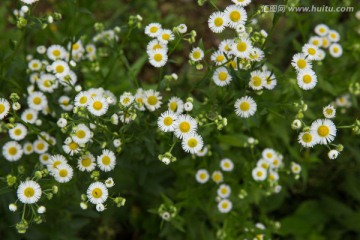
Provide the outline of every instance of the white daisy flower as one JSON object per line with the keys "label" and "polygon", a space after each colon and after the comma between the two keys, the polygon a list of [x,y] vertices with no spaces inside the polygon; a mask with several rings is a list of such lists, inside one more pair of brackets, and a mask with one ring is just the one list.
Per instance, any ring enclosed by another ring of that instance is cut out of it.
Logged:
{"label": "white daisy flower", "polygon": [[2,153],[6,160],[11,161],[9,162],[17,161],[21,158],[23,154],[23,150],[21,146],[18,142],[14,141],[9,141],[3,145],[2,152]]}
{"label": "white daisy flower", "polygon": [[261,90],[264,86],[266,81],[265,76],[262,71],[257,70],[250,73],[250,77],[249,86],[254,90]]}
{"label": "white daisy flower", "polygon": [[299,70],[311,69],[312,66],[310,61],[306,58],[305,54],[301,53],[298,53],[293,56],[291,64],[296,70],[301,71]]}
{"label": "white daisy flower", "polygon": [[77,107],[85,107],[87,106],[90,99],[90,97],[87,91],[82,91],[78,93],[75,97],[74,101],[74,105]]}
{"label": "white daisy flower", "polygon": [[149,55],[149,61],[152,66],[157,67],[157,68],[162,67],[166,64],[168,59],[167,52],[163,49],[157,49],[148,53]]}
{"label": "white daisy flower", "polygon": [[211,56],[211,61],[215,62],[215,65],[219,66],[220,65],[224,64],[227,60],[224,53],[221,51],[218,51],[214,52]]}
{"label": "white daisy flower", "polygon": [[316,86],[317,82],[317,77],[314,71],[310,69],[306,69],[298,72],[297,77],[297,82],[299,87],[304,90],[308,90],[312,89]]}
{"label": "white daisy flower", "polygon": [[197,128],[197,123],[195,119],[188,115],[180,114],[174,124],[174,130],[175,136],[181,139],[182,139],[188,135],[188,134],[192,134],[196,132]]}
{"label": "white daisy flower", "polygon": [[147,107],[149,111],[154,111],[159,108],[161,107],[162,101],[161,103],[162,97],[161,95],[160,97],[160,93],[154,90],[150,89],[144,92],[144,98],[145,102],[144,103],[146,107]]}
{"label": "white daisy flower", "polygon": [[270,166],[270,162],[267,160],[263,159],[259,159],[257,162],[256,166],[259,167],[266,169],[268,169]]}
{"label": "white daisy flower", "polygon": [[158,119],[157,123],[159,128],[164,132],[170,132],[174,131],[174,124],[177,118],[177,115],[173,112],[168,110],[168,111],[165,112],[161,114],[161,115]]}
{"label": "white daisy flower", "polygon": [[276,154],[275,158],[270,162],[270,164],[272,168],[277,169],[282,165],[283,157],[281,154]]}
{"label": "white daisy flower", "polygon": [[87,196],[89,200],[92,204],[101,204],[105,202],[107,200],[108,196],[108,190],[105,185],[101,182],[95,182],[91,184],[90,185],[87,190]]}
{"label": "white daisy flower", "polygon": [[299,164],[292,162],[291,165],[291,170],[293,174],[300,174],[302,168],[301,167]]}
{"label": "white daisy flower", "polygon": [[89,128],[84,124],[78,124],[73,130],[72,138],[74,142],[78,143],[79,144],[84,144],[88,142],[90,140],[91,136],[91,132]]}
{"label": "white daisy flower", "polygon": [[51,173],[54,177],[55,180],[60,183],[64,183],[68,182],[72,179],[73,175],[73,171],[72,167],[68,164],[61,164],[56,167],[58,168],[53,169],[51,172]]}
{"label": "white daisy flower", "polygon": [[319,48],[317,46],[310,44],[305,44],[302,48],[302,52],[306,55],[307,59],[312,60],[318,60]]}
{"label": "white daisy flower", "polygon": [[234,165],[231,159],[225,158],[220,161],[220,166],[223,171],[230,172],[233,170],[234,166]]}
{"label": "white daisy flower", "polygon": [[213,172],[211,177],[214,182],[218,184],[219,183],[223,182],[223,175],[221,171],[215,171]]}
{"label": "white daisy flower", "polygon": [[232,77],[229,73],[227,69],[228,68],[222,67],[219,68],[218,67],[214,73],[212,78],[214,82],[217,86],[221,86],[222,87],[227,85],[231,82],[232,78]]}
{"label": "white daisy flower", "polygon": [[331,42],[338,42],[340,39],[340,35],[337,31],[333,30],[329,30],[328,37]]}
{"label": "white daisy flower", "polygon": [[140,88],[138,89],[137,90],[135,96],[135,108],[139,110],[139,111],[143,111],[147,110],[145,109],[145,105],[144,103],[145,101],[144,90]]}
{"label": "white daisy flower", "polygon": [[273,150],[275,149],[267,148],[263,150],[262,153],[262,157],[269,162],[271,162],[276,156],[276,152]]}
{"label": "white daisy flower", "polygon": [[65,61],[59,60],[55,60],[50,66],[50,67],[52,71],[56,76],[56,77],[60,78],[65,77],[69,74],[70,70],[69,66],[68,65]]}
{"label": "white daisy flower", "polygon": [[350,95],[349,94],[345,94],[341,96],[336,99],[336,105],[339,107],[345,107],[349,108],[351,105],[350,99]]}
{"label": "white daisy flower", "polygon": [[321,61],[325,59],[326,55],[325,51],[321,49],[319,49],[318,54],[318,61]]}
{"label": "white daisy flower", "polygon": [[208,24],[211,31],[215,33],[219,33],[223,31],[227,25],[228,23],[224,13],[222,12],[215,12],[211,14],[208,20]]}
{"label": "white daisy flower", "polygon": [[151,23],[145,27],[145,34],[149,36],[155,38],[153,37],[157,37],[161,32],[162,28],[161,24],[157,23]]}
{"label": "white daisy flower", "polygon": [[333,141],[336,135],[336,132],[337,130],[335,125],[331,120],[327,119],[317,119],[319,120],[315,120],[311,125],[310,130],[316,134],[318,136],[319,140],[319,144],[321,144],[325,145]]}
{"label": "white daisy flower", "polygon": [[260,62],[262,59],[263,61],[264,56],[265,56],[264,52],[260,49],[256,47],[253,47],[249,54],[249,58],[251,61]]}
{"label": "white daisy flower", "polygon": [[26,142],[23,146],[23,151],[25,155],[28,155],[32,154],[34,150],[33,145],[31,142]]}
{"label": "white daisy flower", "polygon": [[199,183],[203,184],[207,182],[209,179],[209,174],[207,170],[203,169],[199,169],[197,172],[195,178],[196,176],[196,181]]}
{"label": "white daisy flower", "polygon": [[120,97],[120,103],[122,106],[127,107],[129,106],[134,102],[135,98],[130,92],[124,92]]}
{"label": "white daisy flower", "polygon": [[193,103],[188,101],[188,103],[187,101],[184,105],[184,109],[187,113],[188,112],[192,111],[193,107]]}
{"label": "white daisy flower", "polygon": [[52,155],[49,160],[45,163],[42,164],[45,164],[50,172],[54,171],[58,166],[67,164],[68,161],[67,160],[63,155],[58,154],[56,155]]}
{"label": "white daisy flower", "polygon": [[242,6],[240,7],[244,7],[250,4],[251,2],[251,0],[233,0],[231,1],[237,5]]}
{"label": "white daisy flower", "polygon": [[220,51],[227,54],[227,55],[229,58],[232,54],[232,47],[234,44],[234,39],[226,39],[222,41],[221,41],[219,45],[219,51]]}
{"label": "white daisy flower", "polygon": [[323,37],[321,38],[322,42],[321,47],[326,48],[328,48],[329,47],[331,43],[329,39],[327,37]]}
{"label": "white daisy flower", "polygon": [[242,24],[244,26],[247,20],[247,14],[244,8],[238,5],[229,5],[224,11],[224,13],[228,23],[228,26],[232,28],[236,28],[236,26]]}
{"label": "white daisy flower", "polygon": [[188,153],[194,154],[200,151],[203,147],[203,141],[201,136],[195,133],[191,133],[193,134],[188,134],[185,136],[184,137],[182,141],[182,147],[185,152],[190,152]]}
{"label": "white daisy flower", "polygon": [[79,158],[78,161],[77,167],[78,167],[80,171],[85,171],[90,172],[94,170],[96,166],[95,159],[95,157],[91,154],[86,154],[88,155],[84,155]]}
{"label": "white daisy flower", "polygon": [[329,160],[330,158],[332,160],[337,158],[339,154],[339,151],[335,150],[330,150],[328,153]]}
{"label": "white daisy flower", "polygon": [[71,111],[73,108],[73,104],[72,106],[70,97],[66,96],[61,96],[58,100],[58,102],[61,108],[65,111]]}
{"label": "white daisy flower", "polygon": [[265,78],[264,87],[269,90],[273,90],[276,86],[277,84],[277,80],[275,74],[270,71],[267,70],[263,72],[264,78]]}
{"label": "white daisy flower", "polygon": [[48,58],[54,61],[61,59],[65,59],[67,54],[67,52],[65,48],[59,45],[51,45],[47,50],[47,54]]}
{"label": "white daisy flower", "polygon": [[105,172],[108,172],[114,169],[116,164],[116,159],[115,155],[112,151],[105,149],[104,148],[101,155],[97,157],[97,163],[100,169]]}
{"label": "white daisy flower", "polygon": [[331,56],[336,58],[340,57],[343,53],[343,49],[342,49],[341,45],[337,44],[339,43],[334,43],[332,44],[331,44],[329,48],[329,52]]}
{"label": "white daisy flower", "polygon": [[161,31],[160,29],[159,35],[157,37],[158,40],[163,43],[167,44],[169,42],[174,40],[175,38],[175,37],[172,31],[168,29],[162,29]]}
{"label": "white daisy flower", "polygon": [[65,152],[66,153],[70,155],[71,156],[72,156],[80,152],[81,148],[80,148],[79,144],[78,144],[70,138],[70,140],[68,144],[65,140],[65,144],[63,145],[63,149]]}
{"label": "white daisy flower", "polygon": [[105,179],[105,184],[107,188],[110,188],[114,186],[115,184],[113,180],[114,179],[110,177],[110,179],[109,177],[106,181]]}
{"label": "white daisy flower", "polygon": [[234,55],[240,58],[249,58],[249,56],[253,49],[253,47],[250,40],[247,38],[243,38],[239,40],[234,42],[232,46],[231,45],[232,52]]}
{"label": "white daisy flower", "polygon": [[41,45],[36,48],[37,53],[42,54],[44,54],[46,51],[47,50],[45,46]]}
{"label": "white daisy flower", "polygon": [[8,101],[6,99],[2,98],[0,98],[0,120],[4,119],[7,115],[8,114],[10,109],[10,105]]}
{"label": "white daisy flower", "polygon": [[38,1],[39,0],[22,0],[20,1],[26,4],[30,4],[29,5],[34,3]]}
{"label": "white daisy flower", "polygon": [[267,177],[267,172],[264,168],[260,167],[257,167],[252,170],[252,176],[255,181],[264,181]]}
{"label": "white daisy flower", "polygon": [[38,111],[40,111],[46,108],[48,104],[48,102],[46,96],[41,92],[35,91],[29,95],[27,99],[28,106],[32,109]]}
{"label": "white daisy flower", "polygon": [[257,109],[257,105],[255,101],[250,97],[248,96],[246,96],[239,99],[237,99],[234,105],[235,109],[235,113],[240,117],[247,118],[254,115]]}
{"label": "white daisy flower", "polygon": [[327,25],[323,24],[318,24],[315,28],[314,30],[317,35],[321,36],[325,36],[327,35],[329,31],[329,27]]}
{"label": "white daisy flower", "polygon": [[33,204],[35,203],[41,198],[42,192],[40,185],[36,182],[32,180],[28,180],[24,182],[21,182],[17,190],[17,196],[20,202],[24,203],[25,204]]}
{"label": "white daisy flower", "polygon": [[96,204],[96,210],[99,212],[101,212],[105,210],[106,209],[104,205],[102,204]]}
{"label": "white daisy flower", "polygon": [[313,36],[309,39],[309,43],[315,46],[320,47],[322,46],[322,38],[321,38],[317,36]]}
{"label": "white daisy flower", "polygon": [[279,174],[275,171],[270,170],[269,172],[268,179],[271,181],[278,181],[279,179]]}
{"label": "white daisy flower", "polygon": [[89,102],[87,108],[89,112],[95,116],[100,116],[104,115],[107,111],[109,107],[109,105],[105,98],[96,96],[97,97],[91,97],[89,100]]}
{"label": "white daisy flower", "polygon": [[40,154],[39,158],[40,162],[44,165],[47,165],[51,157],[48,153],[42,153],[44,154]]}
{"label": "white daisy flower", "polygon": [[41,70],[42,64],[40,60],[36,59],[32,59],[28,64],[28,68],[32,71],[37,71]]}
{"label": "white daisy flower", "polygon": [[27,129],[24,125],[20,123],[16,123],[12,129],[9,129],[9,134],[10,138],[14,140],[19,141],[23,139],[24,139],[27,134]]}
{"label": "white daisy flower", "polygon": [[311,147],[312,147],[318,143],[319,141],[319,139],[315,133],[310,131],[311,132],[301,132],[298,137],[298,141],[302,146],[306,148]]}
{"label": "white daisy flower", "polygon": [[48,151],[49,145],[47,142],[42,139],[38,139],[33,142],[34,151],[39,154],[40,154],[44,153]]}
{"label": "white daisy flower", "polygon": [[168,109],[176,114],[180,114],[183,113],[184,109],[184,102],[179,98],[174,96],[169,99],[168,105]]}
{"label": "white daisy flower", "polygon": [[333,107],[335,106],[329,105],[323,108],[323,114],[325,118],[329,118],[330,119],[335,117],[336,113],[336,109]]}
{"label": "white daisy flower", "polygon": [[222,199],[218,204],[218,208],[219,212],[223,213],[227,213],[231,211],[232,207],[232,202],[230,200],[226,199]]}
{"label": "white daisy flower", "polygon": [[71,48],[72,55],[75,56],[77,55],[82,56],[83,52],[84,54],[84,50],[85,50],[81,40],[78,40],[78,41],[74,43],[70,46],[70,42],[68,46],[69,52]]}
{"label": "white daisy flower", "polygon": [[225,184],[221,184],[218,188],[217,191],[217,195],[222,198],[227,198],[229,197],[231,193],[231,189],[229,185]]}
{"label": "white daisy flower", "polygon": [[193,62],[197,62],[202,60],[204,57],[204,52],[201,48],[197,47],[195,48],[193,48],[189,55],[189,57]]}
{"label": "white daisy flower", "polygon": [[46,92],[52,93],[58,86],[58,81],[57,81],[55,76],[51,74],[41,74],[39,79],[36,82],[38,86],[41,91]]}
{"label": "white daisy flower", "polygon": [[166,44],[156,39],[154,39],[150,41],[147,46],[147,51],[148,55],[154,51],[160,49],[158,50],[162,50],[166,52],[168,51],[168,48]]}
{"label": "white daisy flower", "polygon": [[57,76],[59,79],[59,83],[64,86],[67,87],[71,86],[75,86],[75,85],[77,81],[77,75],[71,70],[70,70],[67,72],[68,73],[60,76],[58,74]]}

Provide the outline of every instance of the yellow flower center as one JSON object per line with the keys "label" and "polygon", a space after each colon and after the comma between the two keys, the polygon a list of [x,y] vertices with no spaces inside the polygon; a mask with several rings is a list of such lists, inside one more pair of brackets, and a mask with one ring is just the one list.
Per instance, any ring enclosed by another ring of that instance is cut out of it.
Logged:
{"label": "yellow flower center", "polygon": [[49,156],[47,155],[43,155],[42,158],[43,161],[48,161],[49,160]]}
{"label": "yellow flower center", "polygon": [[225,162],[223,165],[223,166],[225,169],[230,168],[230,163],[229,162]]}
{"label": "yellow flower center", "polygon": [[32,150],[32,146],[31,145],[27,145],[26,149],[27,151],[31,151]]}
{"label": "yellow flower center", "polygon": [[171,117],[167,116],[168,117],[165,117],[163,121],[164,125],[169,126],[173,123],[173,119]]}
{"label": "yellow flower center", "polygon": [[317,40],[313,40],[312,44],[316,46],[320,45],[319,44],[319,41]]}
{"label": "yellow flower center", "polygon": [[221,27],[223,24],[223,19],[219,17],[218,17],[214,19],[214,23],[216,27]]}
{"label": "yellow flower center", "polygon": [[197,139],[193,138],[190,138],[188,141],[188,146],[191,148],[195,148],[198,144],[198,143]]}
{"label": "yellow flower center", "polygon": [[219,62],[220,62],[224,61],[225,57],[222,55],[220,55],[216,57],[216,61]]}
{"label": "yellow flower center", "polygon": [[103,156],[102,159],[102,163],[105,165],[109,165],[111,161],[110,157],[108,156]]}
{"label": "yellow flower center", "polygon": [[58,160],[56,160],[55,162],[54,160],[53,167],[56,168],[58,167],[56,166],[59,166],[62,162]]}
{"label": "yellow flower center", "polygon": [[76,136],[81,139],[85,137],[86,136],[86,132],[83,130],[79,130],[76,132]]}
{"label": "yellow flower center", "polygon": [[326,109],[325,111],[328,115],[332,115],[333,114],[333,110],[330,108]]}
{"label": "yellow flower center", "polygon": [[90,158],[85,158],[81,160],[81,164],[85,167],[89,167],[90,166],[92,162]]}
{"label": "yellow flower center", "polygon": [[86,104],[87,101],[87,97],[86,96],[82,96],[79,101],[81,105],[82,104]]}
{"label": "yellow flower center", "polygon": [[198,51],[194,51],[196,52],[192,52],[194,53],[192,54],[194,59],[199,59],[201,57],[201,53]]}
{"label": "yellow flower center", "polygon": [[24,193],[25,197],[30,198],[34,196],[35,192],[35,191],[32,187],[28,187],[24,189]]}
{"label": "yellow flower center", "polygon": [[273,156],[273,154],[272,153],[268,153],[265,155],[269,158],[272,158]]}
{"label": "yellow flower center", "polygon": [[306,143],[310,143],[312,140],[312,135],[309,133],[304,133],[302,137],[302,140]]}
{"label": "yellow flower center", "polygon": [[95,198],[100,198],[102,195],[103,194],[101,189],[99,188],[94,188],[92,191],[92,196]]}
{"label": "yellow flower center", "polygon": [[231,21],[236,22],[238,22],[240,20],[241,16],[240,12],[236,11],[232,11],[230,14],[230,17]]}
{"label": "yellow flower center", "polygon": [[11,147],[8,149],[8,153],[11,155],[16,155],[17,153],[18,152],[16,147]]}
{"label": "yellow flower center", "polygon": [[242,102],[239,107],[240,107],[240,110],[245,111],[245,112],[249,110],[250,108],[250,104],[249,103],[245,101],[246,102]]}
{"label": "yellow flower center", "polygon": [[310,48],[309,47],[308,52],[310,55],[315,55],[316,54],[316,50],[314,48]]}
{"label": "yellow flower center", "polygon": [[4,104],[0,104],[0,114],[2,114],[5,110],[5,108]]}
{"label": "yellow flower center", "polygon": [[77,149],[78,148],[78,144],[74,142],[72,142],[69,144],[69,148],[73,151]]}
{"label": "yellow flower center", "polygon": [[32,66],[34,69],[38,68],[39,64],[38,66],[38,63],[33,63]]}
{"label": "yellow flower center", "polygon": [[300,69],[304,69],[305,68],[307,64],[305,60],[304,59],[300,59],[297,61],[297,65]]}
{"label": "yellow flower center", "polygon": [[45,144],[43,143],[39,143],[37,146],[38,151],[39,150],[43,150],[45,148]]}
{"label": "yellow flower center", "polygon": [[170,34],[165,33],[165,34],[162,35],[162,39],[168,41],[170,38]]}
{"label": "yellow flower center", "polygon": [[222,176],[219,174],[217,173],[213,175],[213,180],[216,182],[220,182],[222,180]]}
{"label": "yellow flower center", "polygon": [[157,97],[155,96],[149,96],[147,100],[150,105],[156,105],[158,101]]}
{"label": "yellow flower center", "polygon": [[221,208],[226,209],[227,209],[229,205],[228,202],[224,202],[221,204]]}
{"label": "yellow flower center", "polygon": [[103,105],[102,102],[98,101],[95,101],[93,104],[93,108],[98,111],[102,109]]}
{"label": "yellow flower center", "polygon": [[153,50],[160,49],[162,49],[162,46],[160,44],[156,44],[153,46]]}
{"label": "yellow flower center", "polygon": [[228,192],[226,188],[221,188],[220,192],[223,194],[226,194]]}
{"label": "yellow flower center", "polygon": [[59,172],[59,176],[61,177],[65,177],[68,176],[68,171],[65,169],[61,169]]}
{"label": "yellow flower center", "polygon": [[171,110],[175,112],[177,108],[177,103],[175,102],[171,102],[169,107],[170,107]]}
{"label": "yellow flower center", "polygon": [[55,57],[59,57],[61,53],[60,50],[57,49],[52,52]]}
{"label": "yellow flower center", "polygon": [[225,81],[227,78],[227,73],[223,72],[220,72],[218,75],[219,80],[221,81]]}
{"label": "yellow flower center", "polygon": [[156,33],[158,31],[158,27],[154,26],[153,25],[150,29],[151,34],[152,33]]}
{"label": "yellow flower center", "polygon": [[190,131],[190,127],[191,127],[189,123],[187,122],[181,122],[179,126],[180,131],[184,133],[186,133]]}
{"label": "yellow flower center", "polygon": [[36,105],[42,104],[41,103],[42,101],[40,97],[36,97],[33,99],[33,103]]}
{"label": "yellow flower center", "polygon": [[320,28],[319,31],[320,33],[324,33],[325,32],[325,28]]}
{"label": "yellow flower center", "polygon": [[327,126],[323,125],[321,125],[318,129],[317,131],[319,135],[319,136],[324,137],[328,136],[330,132],[330,130]]}
{"label": "yellow flower center", "polygon": [[311,83],[312,79],[313,78],[309,75],[307,74],[303,76],[303,82],[307,84]]}
{"label": "yellow flower center", "polygon": [[162,54],[157,53],[157,54],[154,55],[154,60],[158,62],[162,61],[163,57]]}
{"label": "yellow flower center", "polygon": [[65,66],[59,65],[58,66],[57,65],[55,69],[57,73],[61,73],[64,72],[65,68],[63,67]]}
{"label": "yellow flower center", "polygon": [[255,77],[251,77],[253,78],[251,79],[254,86],[257,87],[261,86],[262,82],[262,79],[258,76],[253,76]]}
{"label": "yellow flower center", "polygon": [[337,35],[335,33],[331,33],[330,36],[331,38],[335,39]]}
{"label": "yellow flower center", "polygon": [[237,50],[241,52],[242,52],[246,51],[247,47],[247,44],[244,42],[240,42],[238,43],[237,44]]}
{"label": "yellow flower center", "polygon": [[45,80],[43,83],[44,86],[47,87],[51,87],[51,85],[52,85],[50,80]]}
{"label": "yellow flower center", "polygon": [[256,174],[257,177],[262,177],[263,176],[263,172],[262,171],[258,171]]}
{"label": "yellow flower center", "polygon": [[339,51],[340,50],[336,47],[333,48],[334,53],[338,53]]}
{"label": "yellow flower center", "polygon": [[78,50],[80,46],[78,43],[76,43],[72,45],[72,49],[74,50]]}

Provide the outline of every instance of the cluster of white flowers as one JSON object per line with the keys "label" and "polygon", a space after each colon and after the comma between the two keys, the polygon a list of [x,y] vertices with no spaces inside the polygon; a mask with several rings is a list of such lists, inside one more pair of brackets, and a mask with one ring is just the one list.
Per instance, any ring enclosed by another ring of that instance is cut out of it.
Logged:
{"label": "cluster of white flowers", "polygon": [[[234,164],[232,160],[228,158],[225,158],[220,161],[220,167],[222,171],[217,170],[213,171],[211,178],[216,184],[220,184],[217,189],[217,196],[216,200],[218,203],[218,208],[219,212],[223,213],[227,213],[231,211],[232,207],[232,203],[229,199],[231,192],[231,187],[227,184],[223,183],[224,181],[224,177],[222,172],[232,172],[234,168]],[[197,182],[201,184],[204,184],[209,181],[210,177],[209,172],[205,169],[200,169],[196,172],[195,177]]]}
{"label": "cluster of white flowers", "polygon": [[340,35],[337,31],[330,29],[326,24],[320,24],[315,27],[315,32],[317,35],[310,38],[308,43],[305,44],[302,48],[302,52],[294,55],[292,61],[292,66],[296,69],[297,73],[297,82],[300,88],[306,90],[313,89],[316,85],[318,81],[317,76],[313,69],[312,70],[313,61],[321,61],[325,58],[326,54],[323,49],[329,49],[330,55],[337,58],[341,56],[343,51],[341,45],[338,43],[340,39]]}

